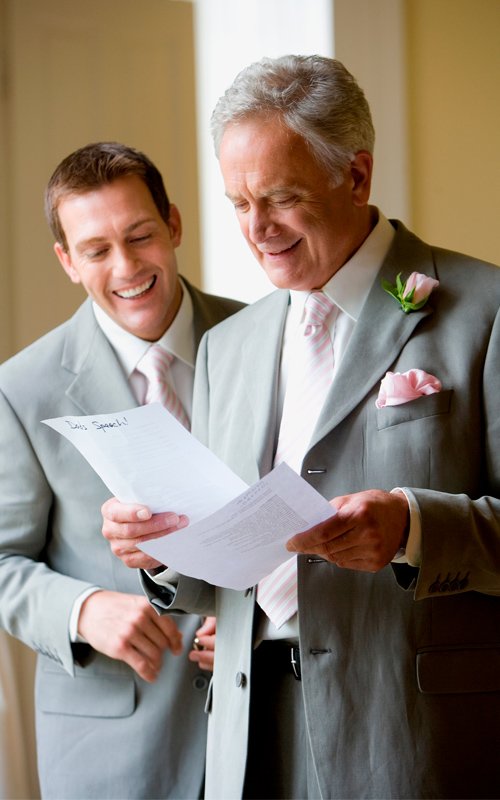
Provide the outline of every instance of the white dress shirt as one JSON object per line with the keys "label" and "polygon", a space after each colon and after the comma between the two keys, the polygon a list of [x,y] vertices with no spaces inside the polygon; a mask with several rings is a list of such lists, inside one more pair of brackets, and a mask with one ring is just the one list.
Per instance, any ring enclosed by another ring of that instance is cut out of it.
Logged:
{"label": "white dress shirt", "polygon": [[[189,419],[191,419],[195,360],[196,356],[193,332],[193,312],[192,301],[188,291],[184,288],[180,307],[170,326],[157,343],[161,344],[163,348],[176,357],[169,370],[168,379],[171,386],[182,403]],[[129,333],[108,316],[95,302],[93,307],[97,322],[110,343],[139,403],[143,404],[146,393],[147,383],[145,376],[134,369],[152,343]]]}
{"label": "white dress shirt", "polygon": [[[188,417],[191,421],[195,359],[196,355],[193,331],[193,311],[192,300],[187,290],[184,286],[180,307],[173,321],[168,329],[158,341],[167,351],[175,356],[168,374],[169,383],[181,401]],[[139,404],[143,404],[146,395],[147,381],[144,375],[136,371],[136,366],[152,343],[142,339],[128,332],[106,314],[98,304],[93,303],[93,309],[98,324],[111,345]],[[77,631],[79,615],[84,601],[101,587],[93,586],[82,592],[74,602],[69,622],[70,642],[83,642]]]}
{"label": "white dress shirt", "polygon": [[[354,255],[338,270],[321,289],[332,300],[336,308],[328,321],[334,356],[333,377],[334,381],[356,323],[382,264],[391,246],[395,233],[394,229],[384,215],[379,210],[377,224]],[[279,381],[278,396],[279,419],[282,412],[288,372],[288,365],[294,360],[293,345],[297,329],[303,317],[305,301],[310,292],[291,290],[290,295],[290,303],[285,325]],[[261,613],[256,636],[256,644],[263,639],[283,639],[290,641],[298,641],[298,620],[296,614],[277,630],[266,614]],[[419,550],[420,532],[420,520],[417,505],[411,493],[398,487],[393,491],[403,491],[409,504],[411,520],[410,531],[406,552],[398,555],[397,561],[408,562],[408,554],[412,550],[415,559]]]}

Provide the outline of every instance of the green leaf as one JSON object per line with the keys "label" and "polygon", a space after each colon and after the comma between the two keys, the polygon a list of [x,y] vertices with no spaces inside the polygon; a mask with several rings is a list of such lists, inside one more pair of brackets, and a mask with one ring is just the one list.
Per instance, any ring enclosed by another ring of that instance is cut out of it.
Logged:
{"label": "green leaf", "polygon": [[408,294],[404,296],[404,298],[405,302],[410,303],[412,303],[413,298],[415,291],[415,286]]}
{"label": "green leaf", "polygon": [[383,279],[382,282],[382,288],[389,294],[398,302],[400,302],[400,300],[397,293],[396,287],[391,284],[387,281]]}

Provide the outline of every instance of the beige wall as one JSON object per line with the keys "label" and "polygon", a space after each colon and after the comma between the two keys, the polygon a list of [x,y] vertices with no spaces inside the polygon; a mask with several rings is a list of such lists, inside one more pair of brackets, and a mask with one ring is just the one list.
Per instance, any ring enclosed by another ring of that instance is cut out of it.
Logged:
{"label": "beige wall", "polygon": [[43,189],[53,169],[66,154],[91,141],[114,138],[143,150],[159,165],[172,200],[178,204],[185,219],[185,238],[179,250],[180,268],[197,283],[200,279],[197,188],[198,184],[194,91],[193,13],[191,4],[169,0],[141,0],[139,13],[137,0],[70,0],[0,0],[0,67],[3,71],[0,98],[0,147],[2,232],[0,278],[0,361],[68,317],[82,300],[83,292],[68,281],[52,252],[52,240],[43,215]]}
{"label": "beige wall", "polygon": [[500,0],[406,0],[408,57],[409,125],[411,158],[410,191],[413,229],[420,235],[431,242],[462,251],[500,264],[500,151],[499,142],[500,120]]}
{"label": "beige wall", "polygon": [[334,51],[336,58],[343,62],[360,83],[370,105],[376,134],[375,140],[374,165],[371,193],[371,202],[380,207],[387,216],[399,218],[407,225],[411,225],[411,212],[409,198],[409,167],[407,73],[405,25],[405,0],[334,0]]}
{"label": "beige wall", "polygon": [[[6,93],[0,88],[0,361],[12,352],[11,348],[12,344],[11,285],[10,254],[8,230],[9,232],[9,221],[8,134]],[[6,14],[6,0],[0,0],[0,87],[4,87],[6,83],[7,57]]]}

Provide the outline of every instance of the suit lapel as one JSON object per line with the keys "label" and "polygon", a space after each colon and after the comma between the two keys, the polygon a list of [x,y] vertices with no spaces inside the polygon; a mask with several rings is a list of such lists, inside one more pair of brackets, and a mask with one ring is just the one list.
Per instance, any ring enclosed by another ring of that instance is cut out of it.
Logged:
{"label": "suit lapel", "polygon": [[76,313],[72,320],[62,358],[62,367],[68,371],[70,380],[66,394],[84,415],[90,414],[107,413],[135,407],[137,403],[111,346],[96,322],[91,303],[88,299]]}
{"label": "suit lapel", "polygon": [[[137,406],[137,401],[122,370],[112,347],[96,322],[91,301],[87,300],[72,318],[62,359],[62,365],[73,377],[68,386],[66,394],[79,409],[85,414],[107,413],[131,408]],[[228,313],[219,300],[198,290],[183,279],[191,296],[193,304],[193,319],[195,344],[196,350],[203,334],[212,326],[223,319]]]}
{"label": "suit lapel", "polygon": [[239,310],[244,307],[244,304],[238,301],[212,295],[204,293],[189,283],[186,278],[182,277],[184,283],[191,298],[193,309],[193,325],[195,350],[197,351],[201,340],[205,332]]}
{"label": "suit lapel", "polygon": [[252,326],[245,338],[242,349],[242,366],[246,384],[247,398],[252,410],[254,438],[254,452],[261,476],[267,473],[272,468],[277,430],[277,408],[278,386],[282,339],[289,297],[289,292],[278,290],[261,300],[258,311],[253,317]]}
{"label": "suit lapel", "polygon": [[417,326],[433,312],[431,300],[419,311],[406,314],[399,308],[395,300],[382,289],[381,282],[383,278],[394,284],[399,271],[405,279],[412,271],[419,271],[431,277],[436,277],[435,269],[430,248],[398,223],[395,240],[379,272],[358,320],[312,437],[311,446],[317,443],[344,419],[379,383],[396,359]]}
{"label": "suit lapel", "polygon": [[193,324],[195,351],[197,351],[201,340],[205,332],[218,322],[221,321],[221,317],[215,314],[212,306],[210,302],[211,298],[193,286],[183,277],[183,280],[191,298],[193,307]]}

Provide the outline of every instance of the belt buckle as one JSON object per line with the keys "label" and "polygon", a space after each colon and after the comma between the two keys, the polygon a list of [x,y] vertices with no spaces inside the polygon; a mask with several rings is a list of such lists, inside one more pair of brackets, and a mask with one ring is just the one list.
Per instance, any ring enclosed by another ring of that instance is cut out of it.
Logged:
{"label": "belt buckle", "polygon": [[290,660],[294,676],[296,680],[300,681],[301,679],[300,662],[299,649],[294,646],[291,646],[290,651]]}

